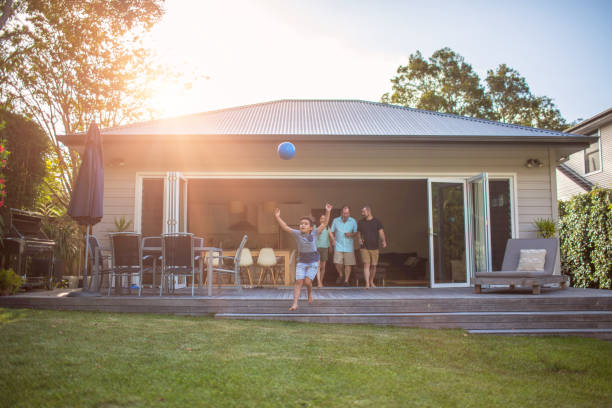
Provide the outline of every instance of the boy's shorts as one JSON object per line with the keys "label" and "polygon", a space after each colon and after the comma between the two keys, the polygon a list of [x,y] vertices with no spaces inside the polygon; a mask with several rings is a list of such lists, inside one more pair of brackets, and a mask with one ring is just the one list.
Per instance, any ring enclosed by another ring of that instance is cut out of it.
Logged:
{"label": "boy's shorts", "polygon": [[319,263],[318,261],[310,263],[297,263],[296,268],[296,281],[301,279],[308,278],[313,281],[318,271]]}
{"label": "boy's shorts", "polygon": [[360,251],[361,259],[364,264],[368,264],[376,266],[378,263],[379,254],[379,250],[378,249],[372,250],[361,248]]}
{"label": "boy's shorts", "polygon": [[334,254],[334,258],[333,260],[335,264],[347,265],[348,266],[356,265],[356,261],[354,252],[353,251],[349,252],[343,252],[335,251]]}
{"label": "boy's shorts", "polygon": [[325,262],[328,260],[329,254],[329,248],[325,247],[326,248],[320,247],[318,247],[317,250],[319,252],[320,256],[320,260],[321,262]]}

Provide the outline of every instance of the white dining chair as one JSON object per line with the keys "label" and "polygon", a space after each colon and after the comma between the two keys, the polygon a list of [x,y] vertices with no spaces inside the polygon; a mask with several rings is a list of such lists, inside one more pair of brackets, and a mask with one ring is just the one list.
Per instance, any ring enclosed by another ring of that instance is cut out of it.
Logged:
{"label": "white dining chair", "polygon": [[276,273],[276,269],[277,261],[276,256],[272,248],[262,248],[259,252],[257,260],[257,264],[261,269],[258,282],[258,287],[267,275],[271,278],[273,286],[276,286],[276,282],[277,278]]}

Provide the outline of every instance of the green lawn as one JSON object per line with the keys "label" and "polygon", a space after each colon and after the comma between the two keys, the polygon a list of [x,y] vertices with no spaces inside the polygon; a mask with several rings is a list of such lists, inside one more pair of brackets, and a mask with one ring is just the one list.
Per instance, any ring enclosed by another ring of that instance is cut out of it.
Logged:
{"label": "green lawn", "polygon": [[0,309],[0,406],[40,407],[45,406],[161,406],[334,407],[363,406],[466,406],[541,407],[612,406],[612,342],[581,338],[472,336],[460,330],[429,330],[371,326],[327,325],[256,321],[218,321],[210,318],[161,315],[142,315]]}

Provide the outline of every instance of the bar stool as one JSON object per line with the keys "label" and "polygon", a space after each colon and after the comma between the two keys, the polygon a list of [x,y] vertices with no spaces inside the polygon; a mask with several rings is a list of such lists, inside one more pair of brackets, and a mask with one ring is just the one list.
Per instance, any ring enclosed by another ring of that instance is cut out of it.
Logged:
{"label": "bar stool", "polygon": [[260,286],[263,279],[267,274],[272,278],[273,286],[276,286],[276,278],[277,280],[275,269],[277,262],[275,254],[272,248],[262,248],[259,253],[257,261],[257,265],[263,268],[260,274],[258,282],[258,286]]}
{"label": "bar stool", "polygon": [[251,252],[248,248],[243,248],[241,252],[239,264],[241,272],[244,270],[246,270],[249,283],[250,287],[253,287],[253,282],[250,270],[250,267],[254,264]]}

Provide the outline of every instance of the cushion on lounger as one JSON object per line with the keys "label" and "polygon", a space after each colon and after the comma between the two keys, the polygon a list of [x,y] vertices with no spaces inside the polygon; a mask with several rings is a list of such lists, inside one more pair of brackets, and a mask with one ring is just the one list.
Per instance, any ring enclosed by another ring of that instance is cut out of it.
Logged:
{"label": "cushion on lounger", "polygon": [[519,271],[543,271],[545,263],[546,255],[546,249],[521,249],[520,252],[519,263],[517,269]]}

